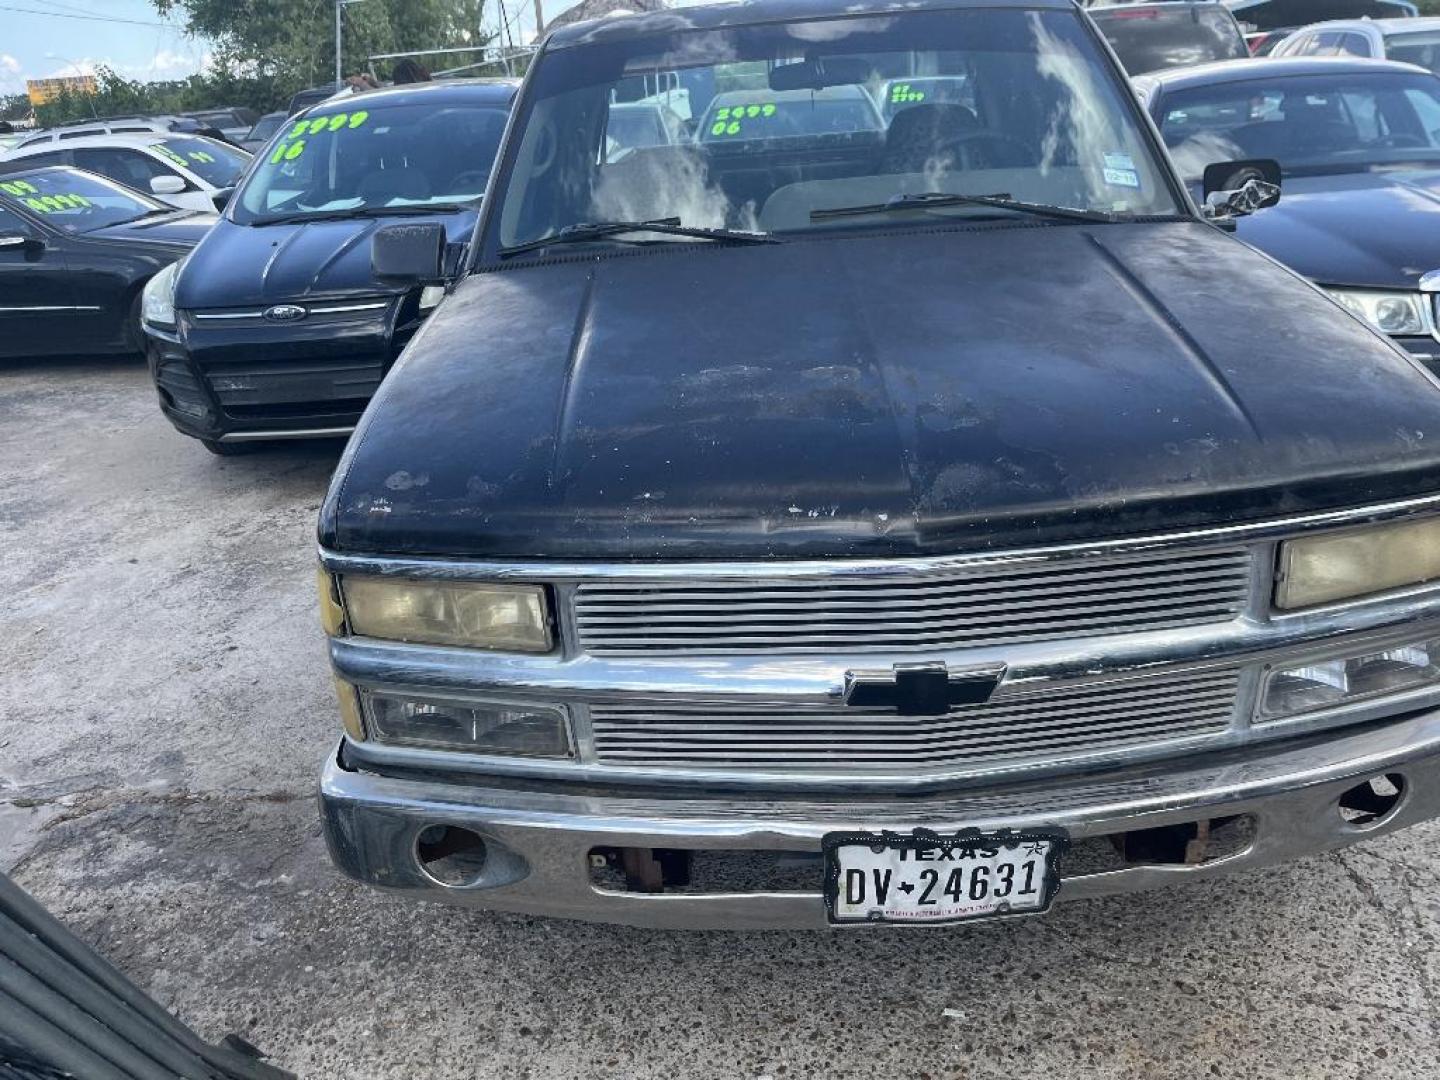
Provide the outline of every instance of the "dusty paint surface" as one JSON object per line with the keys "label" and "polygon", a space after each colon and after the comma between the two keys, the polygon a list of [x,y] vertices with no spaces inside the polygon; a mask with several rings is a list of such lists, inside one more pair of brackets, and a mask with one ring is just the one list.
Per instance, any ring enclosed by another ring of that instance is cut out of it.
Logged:
{"label": "dusty paint surface", "polygon": [[1431,825],[1335,855],[1191,889],[1066,905],[1042,920],[966,930],[898,935],[656,933],[457,911],[383,896],[341,880],[329,869],[315,823],[314,776],[338,729],[312,595],[314,515],[339,451],[319,445],[220,460],[173,433],[158,415],[145,371],[129,362],[0,365],[0,818],[0,865],[207,1038],[237,1030],[305,1077],[725,1077],[1049,1077],[1320,1080],[1430,1076],[1440,1071],[1440,827]]}

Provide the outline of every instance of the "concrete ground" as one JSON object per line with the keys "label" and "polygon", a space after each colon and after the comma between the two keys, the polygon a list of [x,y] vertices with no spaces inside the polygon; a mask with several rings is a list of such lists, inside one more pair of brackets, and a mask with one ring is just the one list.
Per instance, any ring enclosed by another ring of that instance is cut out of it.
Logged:
{"label": "concrete ground", "polygon": [[235,1030],[305,1077],[879,1077],[1408,1078],[1440,1075],[1440,828],[1429,826],[1278,870],[1134,898],[1072,903],[1039,920],[920,934],[658,933],[470,912],[388,898],[341,879],[328,867],[312,799],[316,774],[338,731],[313,595],[313,519],[339,449],[315,444],[222,460],[169,430],[137,361],[0,363],[0,865],[142,985],[210,1039]]}

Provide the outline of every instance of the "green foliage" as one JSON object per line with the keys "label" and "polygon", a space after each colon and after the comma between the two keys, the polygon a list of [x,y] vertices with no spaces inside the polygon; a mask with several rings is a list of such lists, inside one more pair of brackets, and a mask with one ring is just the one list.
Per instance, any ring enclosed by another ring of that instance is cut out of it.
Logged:
{"label": "green foliage", "polygon": [[1429,16],[1440,15],[1440,0],[1416,0],[1420,16]]}
{"label": "green foliage", "polygon": [[[178,13],[184,16],[189,31],[216,43],[218,65],[228,70],[268,75],[295,89],[325,84],[334,78],[333,7],[331,0],[153,0],[163,15]],[[484,0],[362,0],[344,7],[344,72],[361,72],[368,55],[399,51],[484,45],[488,38],[479,29]],[[465,62],[464,57],[430,57],[426,66],[436,71]],[[377,73],[384,79],[390,72],[383,68]]]}
{"label": "green foliage", "polygon": [[[132,113],[172,113],[224,106],[247,106],[263,113],[284,107],[296,90],[329,84],[334,78],[334,0],[152,0],[161,15],[177,13],[185,19],[187,32],[213,44],[212,60],[207,72],[178,81],[138,83],[103,67],[97,71],[97,96],[64,93],[34,111],[41,125],[88,117]],[[344,7],[344,69],[347,75],[364,70],[369,54],[487,44],[489,37],[479,29],[484,0],[362,0]],[[476,58],[453,54],[424,58],[431,71],[460,66]],[[376,74],[388,79],[390,69],[381,63]]]}
{"label": "green foliage", "polygon": [[30,115],[31,109],[28,96],[24,93],[12,95],[0,95],[0,120],[13,120],[24,119]]}

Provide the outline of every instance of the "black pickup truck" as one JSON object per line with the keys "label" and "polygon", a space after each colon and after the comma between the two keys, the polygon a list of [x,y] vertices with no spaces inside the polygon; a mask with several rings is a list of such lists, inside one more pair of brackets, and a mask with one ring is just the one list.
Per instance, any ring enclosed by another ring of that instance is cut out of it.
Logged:
{"label": "black pickup truck", "polygon": [[[783,927],[952,921],[1033,913],[1060,899],[1192,881],[1335,847],[1440,814],[1440,386],[1426,370],[1297,275],[1239,242],[1220,226],[1277,196],[1261,179],[1192,201],[1091,20],[1064,0],[857,0],[840,5],[758,0],[572,25],[549,36],[522,86],[463,275],[402,356],[352,437],[320,516],[321,598],[346,734],[324,770],[321,799],[332,856],[347,873],[374,884],[477,906],[655,926]],[[372,241],[377,276],[413,288],[442,278],[438,227],[391,225]],[[694,138],[618,149],[606,128],[613,101],[670,108]],[[883,125],[853,102],[916,80]],[[954,101],[921,98],[935,76],[965,89]]]}

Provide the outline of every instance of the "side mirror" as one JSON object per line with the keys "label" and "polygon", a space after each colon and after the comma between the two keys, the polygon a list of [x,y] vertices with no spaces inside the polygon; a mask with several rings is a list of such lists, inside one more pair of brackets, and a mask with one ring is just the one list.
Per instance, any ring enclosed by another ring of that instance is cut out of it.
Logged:
{"label": "side mirror", "polygon": [[43,248],[43,242],[31,236],[21,233],[8,232],[0,234],[0,251],[31,251]]}
{"label": "side mirror", "polygon": [[447,239],[444,226],[433,223],[395,224],[379,229],[372,238],[371,261],[373,277],[384,283],[407,286],[440,284],[444,282],[444,257]]}
{"label": "side mirror", "polygon": [[1246,216],[1278,202],[1281,194],[1280,187],[1262,180],[1251,178],[1237,189],[1212,191],[1207,196],[1204,206],[1205,216],[1219,223],[1232,222],[1236,218]]}
{"label": "side mirror", "polygon": [[1242,189],[1249,180],[1259,180],[1279,190],[1282,180],[1281,168],[1278,162],[1272,159],[1247,159],[1212,163],[1205,167],[1202,178],[1202,198],[1208,204],[1213,193]]}
{"label": "side mirror", "polygon": [[183,178],[175,175],[162,175],[151,178],[149,185],[151,193],[159,195],[173,195],[183,193],[186,189],[186,183]]}
{"label": "side mirror", "polygon": [[234,185],[215,191],[212,197],[212,202],[217,212],[221,212],[225,209],[233,195],[235,190]]}

